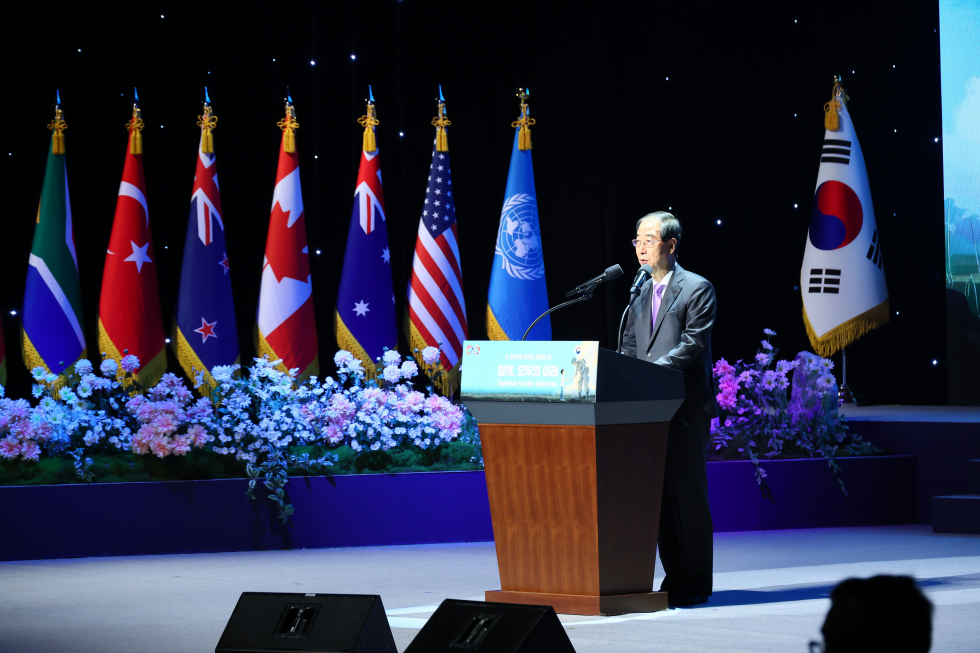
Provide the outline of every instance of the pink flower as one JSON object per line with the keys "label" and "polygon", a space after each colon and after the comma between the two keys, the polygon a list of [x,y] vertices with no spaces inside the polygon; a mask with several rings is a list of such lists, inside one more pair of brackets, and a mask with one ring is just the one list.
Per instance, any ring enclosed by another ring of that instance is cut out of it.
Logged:
{"label": "pink flower", "polygon": [[344,421],[348,420],[353,416],[356,411],[356,407],[347,397],[340,393],[335,393],[331,398],[329,404],[331,409],[337,417]]}
{"label": "pink flower", "polygon": [[24,442],[21,448],[21,452],[22,459],[27,460],[37,461],[41,452],[40,448],[36,442],[29,440]]}
{"label": "pink flower", "polygon": [[12,459],[17,457],[21,451],[21,445],[19,441],[12,436],[8,436],[8,437],[0,441],[0,457],[7,459]]}
{"label": "pink flower", "polygon": [[188,428],[187,435],[190,439],[194,447],[202,448],[206,443],[212,439],[208,434],[205,428],[199,424],[194,424]]}
{"label": "pink flower", "polygon": [[338,425],[334,423],[330,423],[325,430],[325,434],[330,443],[336,444],[344,439],[344,433]]}
{"label": "pink flower", "polygon": [[132,437],[131,445],[133,453],[144,455],[150,452],[149,444],[153,437],[153,429],[148,425],[143,425]]}
{"label": "pink flower", "polygon": [[733,374],[735,372],[735,368],[724,359],[722,358],[717,361],[713,369],[715,376],[724,376]]}
{"label": "pink flower", "polygon": [[151,424],[159,434],[166,435],[170,435],[177,429],[178,425],[171,414],[164,412],[165,413],[158,414]]}
{"label": "pink flower", "polygon": [[175,455],[186,455],[191,449],[191,438],[187,435],[178,435],[173,438],[171,452]]}
{"label": "pink flower", "polygon": [[121,367],[128,372],[135,373],[140,367],[140,360],[134,355],[129,354],[123,357],[120,362]]}
{"label": "pink flower", "polygon": [[171,453],[166,437],[155,436],[150,440],[149,447],[150,451],[159,458],[163,458]]}

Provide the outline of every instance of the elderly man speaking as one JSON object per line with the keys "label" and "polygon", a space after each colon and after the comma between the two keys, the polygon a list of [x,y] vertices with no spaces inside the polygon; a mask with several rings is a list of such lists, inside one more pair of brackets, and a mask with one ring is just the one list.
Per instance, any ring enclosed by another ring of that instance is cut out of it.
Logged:
{"label": "elderly man speaking", "polygon": [[710,336],[715,320],[716,304],[714,288],[705,278],[684,269],[675,261],[681,237],[681,225],[675,216],[667,212],[654,212],[637,221],[634,246],[640,265],[649,264],[653,272],[630,311],[623,340],[622,353],[641,360],[683,371],[686,399],[670,422],[658,542],[659,552],[666,574],[660,590],[667,592],[671,607],[704,603],[712,592],[713,532],[707,490],[706,459],[711,417],[718,415],[712,384]]}

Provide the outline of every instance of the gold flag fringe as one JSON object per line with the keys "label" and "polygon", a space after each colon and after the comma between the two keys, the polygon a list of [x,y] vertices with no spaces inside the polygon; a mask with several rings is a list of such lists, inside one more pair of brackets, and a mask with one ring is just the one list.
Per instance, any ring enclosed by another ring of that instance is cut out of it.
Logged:
{"label": "gold flag fringe", "polygon": [[[195,382],[198,373],[203,372],[203,379],[205,383],[194,389],[203,397],[210,397],[212,391],[217,385],[210,372],[199,358],[174,320],[172,341],[177,359],[188,378]],[[235,364],[239,364],[240,359],[236,358]]]}
{"label": "gold flag fringe", "polygon": [[377,151],[376,134],[375,127],[380,124],[376,116],[376,110],[373,102],[368,102],[366,115],[358,118],[357,122],[365,128],[363,136],[363,152],[373,153]]}
{"label": "gold flag fringe", "polygon": [[376,361],[372,360],[344,323],[338,312],[335,309],[335,335],[339,349],[349,351],[353,356],[361,361],[365,374],[365,379],[377,379]]}
{"label": "gold flag fringe", "polygon": [[[20,329],[21,343],[21,351],[24,363],[28,370],[32,370],[37,367],[43,368],[47,373],[51,373],[51,371],[27,335],[26,331],[22,325]],[[55,399],[60,399],[59,393],[60,389],[66,385],[68,381],[68,376],[73,373],[75,364],[80,360],[87,358],[87,347],[81,353],[78,359],[66,368],[63,372],[59,374],[52,386],[52,394]],[[6,385],[5,380],[0,381],[0,385]]]}
{"label": "gold flag fringe", "polygon": [[277,122],[277,126],[281,128],[283,132],[282,145],[283,151],[290,154],[295,153],[296,149],[294,131],[300,127],[299,123],[295,119],[295,113],[293,105],[287,102],[285,110],[286,114],[284,119]]}
{"label": "gold flag fringe", "polygon": [[201,148],[202,153],[213,154],[214,150],[212,130],[215,129],[218,118],[211,115],[211,108],[209,104],[204,104],[204,114],[198,116],[198,120],[196,124],[202,129]]}
{"label": "gold flag fringe", "polygon": [[438,393],[450,398],[460,388],[461,374],[460,369],[461,359],[451,370],[446,370],[440,361],[435,364],[426,364],[422,357],[422,350],[432,345],[427,342],[406,313],[405,326],[406,334],[413,357],[420,369],[426,373]]}
{"label": "gold flag fringe", "polygon": [[488,302],[486,317],[486,326],[488,338],[495,341],[506,341],[510,339],[495,317]]}
{"label": "gold flag fringe", "polygon": [[[139,383],[143,390],[147,390],[157,384],[166,371],[166,349],[165,344],[151,361],[140,361],[142,367],[131,377]],[[117,377],[124,388],[132,384],[132,379],[125,379],[126,372],[122,368],[120,363],[123,356],[110,338],[100,318],[98,324],[99,332],[99,351],[117,362],[118,368]]]}
{"label": "gold flag fringe", "polygon": [[6,387],[7,383],[7,362],[5,357],[2,362],[0,360],[0,386]]}
{"label": "gold flag fringe", "polygon": [[438,102],[438,115],[432,120],[431,124],[437,127],[436,134],[436,152],[448,152],[448,136],[446,128],[451,125],[451,121],[445,117],[445,106],[444,102]]}
{"label": "gold flag fringe", "polygon": [[144,127],[144,124],[141,118],[140,108],[134,107],[133,111],[133,115],[130,121],[126,126],[130,133],[129,148],[129,153],[135,155],[141,155],[143,151],[142,137],[141,133]]}
{"label": "gold flag fringe", "polygon": [[51,154],[58,156],[65,154],[65,144],[63,132],[68,126],[62,118],[62,112],[60,108],[56,108],[55,117],[48,125],[47,128],[52,131],[52,141]]}
{"label": "gold flag fringe", "polygon": [[[276,369],[286,374],[289,374],[289,368],[281,360],[281,356],[277,355],[256,324],[254,327],[255,346],[258,357],[266,357],[271,361],[280,360],[280,364],[276,365]],[[294,381],[294,385],[298,385],[302,383],[310,377],[319,374],[319,355],[317,354],[312,361],[305,369],[301,370]]]}
{"label": "gold flag fringe", "polygon": [[806,329],[811,345],[816,353],[824,358],[829,357],[855,341],[870,331],[889,322],[889,302],[887,298],[884,302],[839,325],[823,335],[818,337],[810,322],[804,304],[803,311],[803,317]]}

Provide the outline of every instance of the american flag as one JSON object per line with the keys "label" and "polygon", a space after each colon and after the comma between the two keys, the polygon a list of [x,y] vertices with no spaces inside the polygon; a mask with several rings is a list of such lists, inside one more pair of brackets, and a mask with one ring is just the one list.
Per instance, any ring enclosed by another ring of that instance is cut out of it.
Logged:
{"label": "american flag", "polygon": [[[455,211],[455,205],[448,152],[438,152],[434,142],[432,159],[419,227],[408,294],[408,306],[411,336],[419,335],[427,346],[438,347],[442,342],[441,365],[448,372],[456,367],[462,354],[463,343],[467,336],[467,324],[462,286],[462,280]],[[411,338],[413,346],[417,347],[416,338]]]}

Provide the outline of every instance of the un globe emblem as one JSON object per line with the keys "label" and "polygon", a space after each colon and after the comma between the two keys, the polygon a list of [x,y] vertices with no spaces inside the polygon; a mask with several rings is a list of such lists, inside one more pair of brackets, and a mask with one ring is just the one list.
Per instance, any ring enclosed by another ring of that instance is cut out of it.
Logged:
{"label": "un globe emblem", "polygon": [[529,280],[541,278],[544,274],[544,269],[538,213],[534,196],[520,193],[507,198],[502,209],[495,253],[501,257],[503,262],[502,266],[510,276],[520,279]]}

